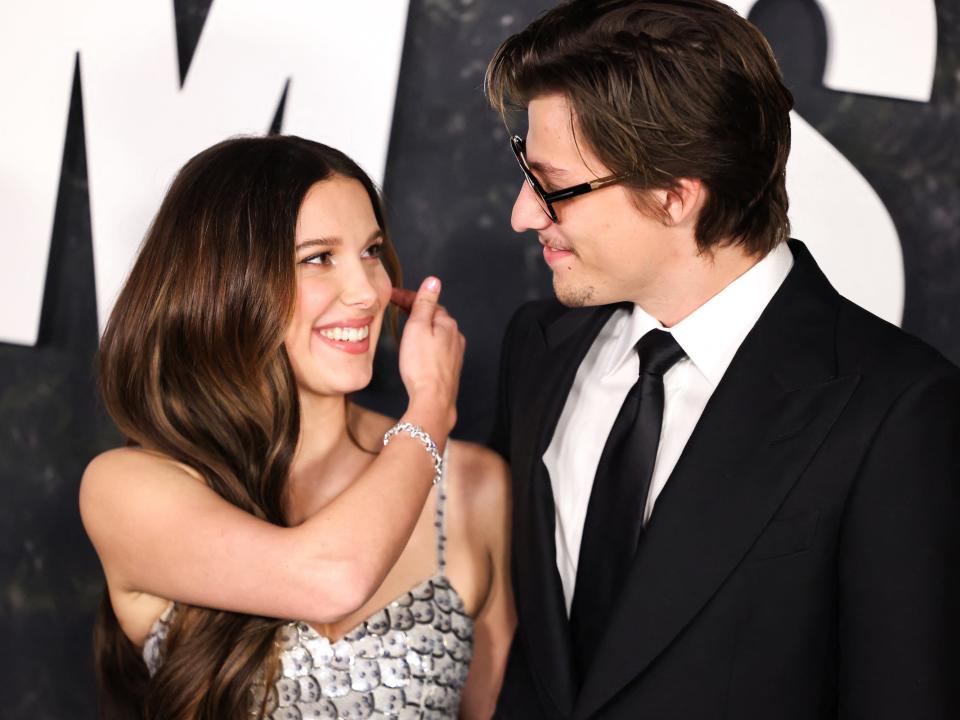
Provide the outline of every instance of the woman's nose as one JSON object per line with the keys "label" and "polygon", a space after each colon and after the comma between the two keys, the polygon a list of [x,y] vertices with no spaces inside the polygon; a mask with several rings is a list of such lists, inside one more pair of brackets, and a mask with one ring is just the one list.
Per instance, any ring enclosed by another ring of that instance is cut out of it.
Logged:
{"label": "woman's nose", "polygon": [[342,288],[341,301],[346,305],[364,308],[372,307],[378,299],[378,294],[365,265],[360,262],[346,270]]}

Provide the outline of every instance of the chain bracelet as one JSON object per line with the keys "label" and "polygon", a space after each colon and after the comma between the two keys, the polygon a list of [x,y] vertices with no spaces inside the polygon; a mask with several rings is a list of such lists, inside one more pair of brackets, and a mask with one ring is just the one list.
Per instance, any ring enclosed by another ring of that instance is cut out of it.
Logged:
{"label": "chain bracelet", "polygon": [[432,484],[436,485],[440,482],[443,470],[443,461],[438,451],[438,447],[429,434],[420,427],[408,422],[399,422],[391,428],[384,434],[383,441],[384,446],[388,445],[390,440],[396,435],[401,432],[405,432],[423,444],[426,451],[431,457],[434,465],[435,473]]}

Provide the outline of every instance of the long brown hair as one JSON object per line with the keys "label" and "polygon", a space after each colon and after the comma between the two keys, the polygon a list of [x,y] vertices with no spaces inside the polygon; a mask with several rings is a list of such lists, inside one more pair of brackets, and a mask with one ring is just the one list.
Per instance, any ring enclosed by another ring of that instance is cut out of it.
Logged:
{"label": "long brown hair", "polygon": [[758,29],[718,0],[569,0],[546,12],[522,31],[504,40],[488,66],[485,85],[491,104],[505,117],[512,108],[523,109],[540,94],[561,93],[569,100],[576,128],[611,173],[630,175],[624,184],[634,189],[638,207],[665,220],[663,208],[654,204],[648,189],[674,189],[679,178],[700,178],[709,193],[696,227],[696,240],[702,251],[729,240],[740,244],[751,254],[763,255],[789,236],[785,171],[791,138],[789,111],[794,104],[769,45]]}
{"label": "long brown hair", "polygon": [[[243,510],[277,525],[285,525],[283,502],[289,470],[299,437],[300,419],[296,382],[282,343],[296,298],[294,237],[300,205],[311,185],[337,174],[361,182],[369,195],[378,224],[385,234],[383,262],[394,284],[399,284],[399,263],[386,231],[381,200],[370,178],[346,155],[322,144],[291,136],[229,139],[198,154],[180,170],[160,208],[111,315],[100,346],[100,384],[106,408],[129,443],[156,450],[196,470],[216,493]],[[150,679],[138,651],[123,634],[105,592],[94,635],[101,714],[107,718],[208,719],[248,717],[253,679],[262,672],[268,680],[275,671],[274,634],[282,621],[180,604],[167,637],[161,669]]]}

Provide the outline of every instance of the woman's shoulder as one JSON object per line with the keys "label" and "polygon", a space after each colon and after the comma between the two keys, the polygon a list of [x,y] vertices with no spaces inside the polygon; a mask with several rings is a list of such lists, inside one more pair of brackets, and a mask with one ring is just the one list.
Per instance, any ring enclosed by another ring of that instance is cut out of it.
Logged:
{"label": "woman's shoulder", "polygon": [[458,494],[468,513],[483,522],[494,521],[509,512],[510,494],[510,478],[508,465],[497,453],[481,445],[471,442],[451,440],[449,444],[448,466],[447,471],[449,494]]}
{"label": "woman's shoulder", "polygon": [[96,484],[113,484],[119,481],[125,483],[146,480],[159,476],[172,476],[202,480],[198,472],[163,453],[134,446],[129,446],[108,450],[94,457],[87,466],[82,479],[81,490],[85,485]]}
{"label": "woman's shoulder", "polygon": [[137,447],[123,447],[106,451],[93,458],[86,468],[81,480],[79,493],[80,511],[85,524],[97,523],[98,519],[108,520],[114,512],[131,502],[142,502],[158,491],[174,490],[178,482],[194,486],[198,483],[205,484],[198,472],[162,453]]}
{"label": "woman's shoulder", "polygon": [[488,485],[496,487],[502,487],[508,485],[509,470],[508,466],[501,456],[491,449],[476,443],[466,441],[450,440],[449,459],[451,466],[451,470],[464,477],[465,481],[477,485]]}

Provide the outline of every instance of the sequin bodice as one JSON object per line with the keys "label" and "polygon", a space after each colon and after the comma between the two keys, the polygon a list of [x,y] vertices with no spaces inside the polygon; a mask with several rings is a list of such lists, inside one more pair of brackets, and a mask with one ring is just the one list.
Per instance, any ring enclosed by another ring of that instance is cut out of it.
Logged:
{"label": "sequin bodice", "polygon": [[[457,717],[461,694],[466,680],[473,649],[473,620],[465,611],[462,600],[445,575],[443,518],[445,494],[442,481],[438,488],[437,517],[438,572],[359,623],[341,639],[334,643],[304,622],[289,622],[278,631],[280,671],[272,686],[262,683],[255,685],[250,714],[256,717],[262,704],[266,710],[263,716],[272,720],[392,718],[398,719],[451,720]],[[163,643],[176,606],[172,604],[155,624],[144,645],[143,657],[152,676],[162,661]]]}

